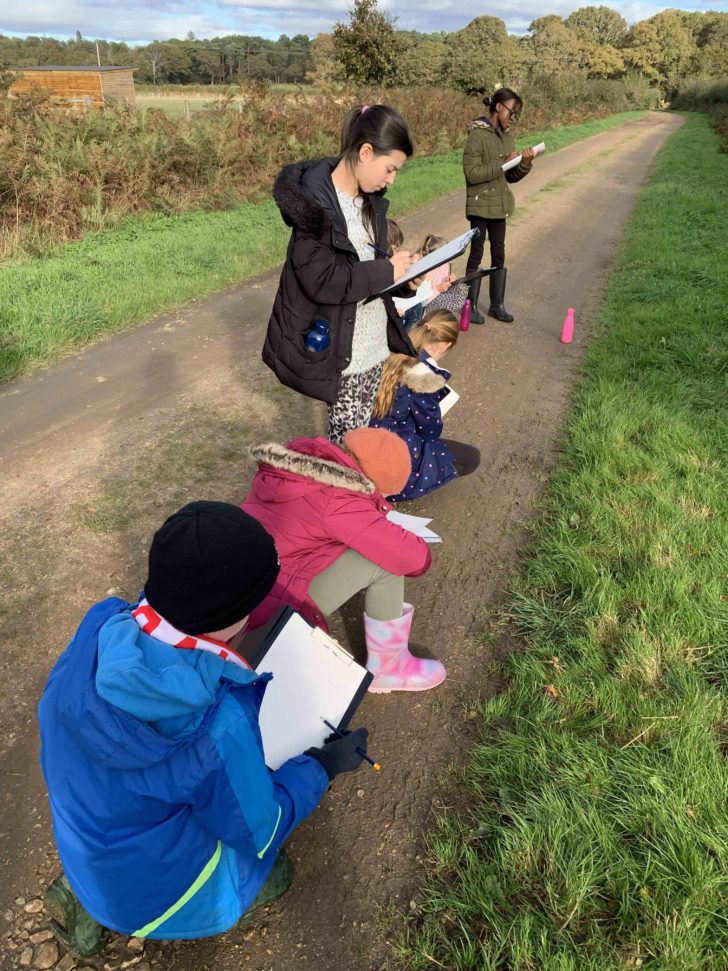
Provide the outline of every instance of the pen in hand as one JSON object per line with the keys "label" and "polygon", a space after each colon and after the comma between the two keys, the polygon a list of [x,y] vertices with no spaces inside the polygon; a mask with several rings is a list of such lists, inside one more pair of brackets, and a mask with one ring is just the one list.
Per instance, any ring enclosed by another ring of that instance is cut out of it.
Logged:
{"label": "pen in hand", "polygon": [[[356,752],[362,756],[364,760],[368,762],[373,767],[376,772],[381,771],[381,765],[373,760],[370,756],[357,747]],[[339,738],[343,738],[344,734],[336,728],[327,719],[322,719],[325,725]]]}
{"label": "pen in hand", "polygon": [[387,258],[391,258],[391,254],[388,252],[380,248],[370,241],[367,241],[367,245],[371,247],[376,252],[383,256]]}

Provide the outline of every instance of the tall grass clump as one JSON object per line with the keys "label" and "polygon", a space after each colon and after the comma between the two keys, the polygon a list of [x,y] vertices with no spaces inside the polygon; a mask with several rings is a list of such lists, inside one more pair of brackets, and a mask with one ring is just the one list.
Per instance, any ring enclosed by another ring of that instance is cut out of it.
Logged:
{"label": "tall grass clump", "polygon": [[[233,102],[233,88],[221,100],[219,94],[202,110],[172,118],[161,109],[116,107],[81,114],[48,105],[42,97],[6,98],[0,82],[0,260],[37,255],[52,246],[83,237],[87,233],[116,226],[123,218],[145,212],[173,214],[194,209],[220,210],[268,196],[275,175],[282,165],[295,159],[335,154],[338,150],[340,123],[350,104],[389,101],[409,119],[420,158],[450,152],[462,146],[467,122],[484,109],[478,100],[457,92],[437,88],[378,90],[330,89],[286,92],[258,85],[243,86]],[[568,100],[562,104],[554,92],[534,87],[532,109],[524,114],[523,132],[600,117],[638,106],[617,83],[580,82],[576,88],[567,84]]]}
{"label": "tall grass clump", "polygon": [[728,81],[718,81],[706,79],[693,81],[678,92],[673,100],[671,107],[680,110],[696,110],[707,114],[713,126],[721,139],[722,150],[728,153]]}
{"label": "tall grass clump", "polygon": [[568,423],[563,458],[546,493],[522,574],[511,594],[504,621],[523,643],[508,661],[509,687],[482,708],[482,735],[463,772],[459,811],[443,815],[429,839],[431,870],[418,910],[410,913],[396,950],[407,971],[440,967],[460,971],[723,971],[728,965],[727,673],[728,667],[728,477],[726,473],[728,340],[726,330],[728,241],[723,218],[728,208],[728,162],[704,119],[693,115],[662,149],[628,227]]}

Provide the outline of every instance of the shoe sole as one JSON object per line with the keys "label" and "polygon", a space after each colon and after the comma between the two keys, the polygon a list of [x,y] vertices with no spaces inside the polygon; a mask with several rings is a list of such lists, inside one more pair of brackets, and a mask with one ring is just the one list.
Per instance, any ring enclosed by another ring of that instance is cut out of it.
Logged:
{"label": "shoe sole", "polygon": [[369,693],[379,693],[386,694],[396,692],[419,692],[431,690],[437,687],[445,681],[446,677],[434,684],[423,687],[406,687],[399,688],[395,687],[389,688],[376,688],[371,686],[367,689]]}

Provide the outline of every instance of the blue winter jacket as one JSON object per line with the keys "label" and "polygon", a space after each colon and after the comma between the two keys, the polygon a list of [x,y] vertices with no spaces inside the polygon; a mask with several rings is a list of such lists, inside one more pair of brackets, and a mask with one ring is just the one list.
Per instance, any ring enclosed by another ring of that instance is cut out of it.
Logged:
{"label": "blue winter jacket", "polygon": [[102,925],[124,934],[160,939],[195,938],[222,933],[231,927],[254,900],[274,864],[280,846],[318,804],[328,784],[328,774],[317,760],[301,754],[271,774],[264,762],[257,717],[268,678],[237,667],[207,652],[178,650],[143,633],[131,615],[132,605],[113,597],[92,607],[51,673],[39,707],[42,767],[48,788],[56,840],[63,869],[82,906]]}
{"label": "blue winter jacket", "polygon": [[440,487],[457,476],[452,454],[446,444],[439,440],[443,426],[440,403],[447,393],[445,386],[450,376],[449,372],[434,365],[423,352],[417,363],[401,376],[389,414],[370,420],[370,426],[383,428],[397,435],[408,444],[412,465],[412,472],[405,486],[398,495],[390,497],[394,501],[416,499]]}

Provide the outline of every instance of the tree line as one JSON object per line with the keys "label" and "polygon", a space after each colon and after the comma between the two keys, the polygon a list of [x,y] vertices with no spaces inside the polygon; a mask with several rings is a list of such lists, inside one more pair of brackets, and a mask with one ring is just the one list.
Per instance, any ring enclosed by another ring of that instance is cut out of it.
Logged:
{"label": "tree line", "polygon": [[232,84],[240,77],[275,83],[306,83],[306,77],[314,68],[312,53],[313,43],[307,35],[281,36],[275,41],[256,36],[234,35],[198,40],[191,31],[183,40],[174,39],[133,47],[121,42],[85,39],[78,30],[73,40],[63,41],[49,37],[30,36],[23,39],[0,35],[0,71],[12,68],[49,65],[70,66],[97,65],[97,56],[101,64],[136,68],[135,78],[140,83],[163,84]]}
{"label": "tree line", "polygon": [[578,69],[587,79],[619,79],[631,74],[641,76],[668,94],[692,77],[718,78],[728,76],[728,14],[666,10],[631,26],[618,12],[604,5],[580,7],[565,18],[550,14],[532,21],[525,37],[509,36],[504,21],[494,16],[478,16],[459,32],[430,34],[397,31],[394,24],[377,8],[377,0],[356,0],[348,23],[337,23],[331,35],[319,35],[314,42],[314,60],[318,70],[323,69],[329,77],[367,83],[397,83],[405,85],[441,84],[472,93],[492,90],[502,82],[517,85],[535,74],[554,79]]}
{"label": "tree line", "polygon": [[240,35],[198,40],[190,31],[184,40],[172,39],[135,47],[119,42],[85,39],[79,32],[68,42],[46,37],[13,38],[0,35],[0,69],[46,64],[89,65],[97,63],[135,67],[137,81],[158,84],[229,84],[242,77],[264,82],[313,83],[347,81],[358,83],[410,86],[439,85],[472,93],[486,91],[506,81],[516,86],[536,74],[554,79],[576,70],[589,79],[617,79],[636,75],[669,94],[691,78],[725,78],[728,74],[728,14],[690,12],[670,9],[630,26],[620,14],[607,6],[583,6],[564,18],[549,14],[533,21],[525,37],[510,36],[501,18],[480,15],[460,31],[425,33],[401,30],[377,8],[377,0],[356,0],[348,21],[337,23],[330,34],[281,36],[276,40]]}

